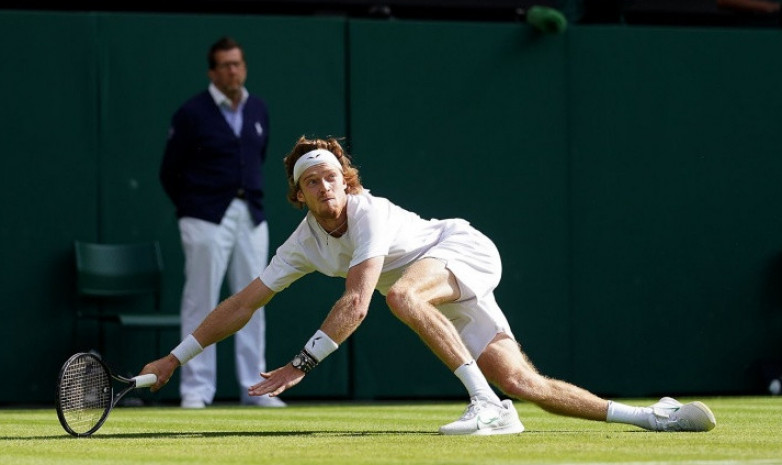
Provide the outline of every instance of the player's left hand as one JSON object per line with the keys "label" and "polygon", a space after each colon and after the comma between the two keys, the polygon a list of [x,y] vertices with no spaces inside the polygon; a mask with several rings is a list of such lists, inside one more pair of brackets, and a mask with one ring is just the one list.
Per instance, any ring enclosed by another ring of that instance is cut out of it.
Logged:
{"label": "player's left hand", "polygon": [[259,374],[265,379],[256,385],[251,386],[248,390],[249,396],[261,396],[267,394],[272,397],[278,396],[287,389],[299,383],[304,378],[305,373],[294,367],[290,363],[270,372],[263,372]]}

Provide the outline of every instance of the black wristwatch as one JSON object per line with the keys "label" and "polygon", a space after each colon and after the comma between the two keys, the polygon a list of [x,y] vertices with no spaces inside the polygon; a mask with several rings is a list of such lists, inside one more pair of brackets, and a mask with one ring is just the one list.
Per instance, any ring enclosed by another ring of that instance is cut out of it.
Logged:
{"label": "black wristwatch", "polygon": [[292,366],[300,370],[306,374],[310,372],[318,363],[311,355],[304,350],[303,350],[293,358],[291,362]]}

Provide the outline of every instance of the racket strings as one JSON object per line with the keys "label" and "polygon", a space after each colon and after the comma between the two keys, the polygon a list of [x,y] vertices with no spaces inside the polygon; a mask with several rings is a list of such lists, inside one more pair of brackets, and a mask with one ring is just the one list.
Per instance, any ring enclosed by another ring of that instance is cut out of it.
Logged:
{"label": "racket strings", "polygon": [[63,374],[60,389],[60,406],[65,420],[73,431],[77,433],[83,433],[88,431],[101,421],[106,410],[111,406],[112,398],[111,380],[109,375],[99,362],[91,357],[81,357],[69,365]]}

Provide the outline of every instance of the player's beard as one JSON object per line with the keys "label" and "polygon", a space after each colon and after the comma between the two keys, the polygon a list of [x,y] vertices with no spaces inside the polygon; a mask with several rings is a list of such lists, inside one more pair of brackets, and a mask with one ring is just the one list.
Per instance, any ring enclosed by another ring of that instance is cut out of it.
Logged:
{"label": "player's beard", "polygon": [[334,198],[326,201],[320,199],[316,201],[316,205],[308,205],[309,208],[313,215],[320,224],[328,230],[330,226],[333,228],[338,225],[331,223],[342,222],[340,219],[343,215],[342,214],[347,205],[347,201],[346,197],[343,199],[337,194]]}

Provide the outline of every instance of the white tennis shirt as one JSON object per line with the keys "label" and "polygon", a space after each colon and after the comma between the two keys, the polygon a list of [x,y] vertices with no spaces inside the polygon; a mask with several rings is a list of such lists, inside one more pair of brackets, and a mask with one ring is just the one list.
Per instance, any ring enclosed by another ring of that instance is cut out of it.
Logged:
{"label": "white tennis shirt", "polygon": [[411,263],[424,256],[441,259],[459,282],[461,295],[459,300],[439,305],[438,309],[452,322],[472,356],[477,359],[498,333],[506,333],[513,339],[513,333],[493,294],[501,276],[501,261],[496,247],[489,239],[461,219],[427,220],[384,199],[365,192],[358,195],[347,195],[348,232],[339,238],[328,236],[309,212],[289,238],[279,248],[260,278],[272,291],[279,292],[304,275],[316,271],[328,276],[346,277],[349,268],[370,258],[381,256],[385,257],[380,277],[376,289],[384,296]]}
{"label": "white tennis shirt", "polygon": [[331,277],[346,277],[349,268],[371,258],[381,256],[385,258],[377,288],[383,295],[401,274],[405,267],[415,261],[439,241],[441,234],[448,221],[422,219],[419,215],[404,209],[381,197],[376,197],[365,191],[359,195],[347,195],[347,232],[339,238],[329,236],[317,223],[310,211],[289,238],[278,248],[275,255],[260,276],[261,281],[273,291],[279,292],[304,275],[316,271]]}

